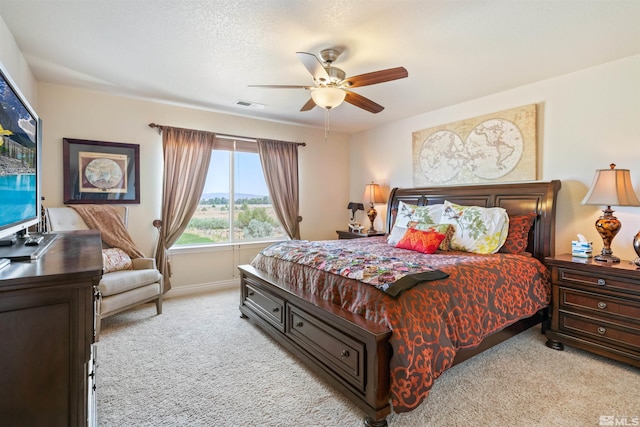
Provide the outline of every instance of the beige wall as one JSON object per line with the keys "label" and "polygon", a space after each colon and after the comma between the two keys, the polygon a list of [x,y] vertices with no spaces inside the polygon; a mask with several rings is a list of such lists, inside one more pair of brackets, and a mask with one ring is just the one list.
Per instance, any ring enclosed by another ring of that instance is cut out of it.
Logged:
{"label": "beige wall", "polygon": [[[431,127],[502,110],[534,103],[538,104],[538,180],[561,179],[562,183],[557,210],[556,253],[570,252],[570,243],[579,232],[594,242],[594,248],[598,253],[602,248],[602,241],[595,230],[594,222],[601,213],[598,207],[581,205],[580,203],[592,181],[596,169],[605,168],[612,162],[619,168],[630,169],[634,188],[640,195],[640,135],[637,128],[640,117],[640,54],[631,57],[457,105],[418,115],[352,137],[350,163],[350,193],[352,198],[361,195],[365,184],[372,179],[389,187],[412,187],[412,132]],[[622,228],[612,245],[614,254],[624,259],[633,259],[636,255],[632,247],[633,236],[640,230],[640,207],[613,207],[615,214],[622,223]],[[384,216],[384,206],[377,210]]]}
{"label": "beige wall", "polygon": [[[336,237],[335,230],[342,227],[347,217],[345,210],[348,192],[348,136],[333,132],[325,144],[323,130],[264,121],[200,110],[48,84],[39,84],[38,89],[40,104],[39,113],[43,121],[43,169],[44,177],[42,189],[46,206],[60,206],[63,202],[62,175],[63,171],[62,142],[63,137],[103,141],[140,144],[141,203],[130,207],[129,229],[133,239],[146,254],[153,254],[157,233],[151,222],[160,215],[162,183],[162,141],[156,129],[149,128],[148,124],[153,122],[165,125],[206,130],[228,134],[305,142],[308,146],[300,148],[300,164],[301,233],[303,239],[332,239]],[[223,248],[184,250],[173,251],[171,256],[174,275],[172,279],[174,287],[189,286],[206,286],[218,283],[225,283],[237,277],[237,263],[246,263],[263,245],[250,245],[246,248],[238,245],[230,245]]]}

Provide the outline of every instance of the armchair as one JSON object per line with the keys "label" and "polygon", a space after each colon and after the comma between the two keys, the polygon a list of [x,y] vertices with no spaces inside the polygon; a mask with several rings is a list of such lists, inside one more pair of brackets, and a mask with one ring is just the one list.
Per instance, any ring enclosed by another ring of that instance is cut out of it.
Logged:
{"label": "armchair", "polygon": [[[96,341],[98,341],[102,319],[134,307],[143,303],[155,301],[157,314],[162,314],[163,282],[163,277],[157,269],[154,258],[131,258],[132,269],[108,272],[103,274],[98,286],[98,292],[96,308]],[[51,207],[46,209],[46,224],[50,232],[60,232],[78,230],[85,230],[89,228],[77,211],[69,207]],[[126,229],[128,220],[128,207],[116,206],[117,211]]]}

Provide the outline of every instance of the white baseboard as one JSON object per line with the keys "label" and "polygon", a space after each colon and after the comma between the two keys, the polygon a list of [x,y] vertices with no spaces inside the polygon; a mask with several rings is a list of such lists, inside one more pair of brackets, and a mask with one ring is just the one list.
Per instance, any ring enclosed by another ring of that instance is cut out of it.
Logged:
{"label": "white baseboard", "polygon": [[168,298],[192,295],[222,290],[235,289],[240,289],[240,278],[230,280],[206,283],[187,285],[174,287],[165,294],[163,298]]}

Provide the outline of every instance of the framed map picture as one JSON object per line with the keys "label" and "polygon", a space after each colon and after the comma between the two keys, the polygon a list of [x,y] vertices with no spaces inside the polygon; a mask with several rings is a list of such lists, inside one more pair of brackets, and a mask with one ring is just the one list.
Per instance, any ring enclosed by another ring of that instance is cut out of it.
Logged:
{"label": "framed map picture", "polygon": [[140,203],[139,174],[139,145],[63,138],[64,184],[64,204],[90,203],[97,204],[135,204]]}
{"label": "framed map picture", "polygon": [[468,184],[494,182],[530,181],[536,179],[537,155],[537,142],[536,133],[537,127],[536,104],[525,106],[460,121],[414,132],[412,140],[413,166],[413,186]]}

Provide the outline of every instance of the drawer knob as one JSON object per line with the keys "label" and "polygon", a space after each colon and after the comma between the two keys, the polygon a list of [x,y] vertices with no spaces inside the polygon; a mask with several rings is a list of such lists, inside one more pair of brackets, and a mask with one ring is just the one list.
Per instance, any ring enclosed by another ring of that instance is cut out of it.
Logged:
{"label": "drawer knob", "polygon": [[343,349],[340,354],[340,357],[343,358],[348,358],[350,355],[349,351],[345,349]]}
{"label": "drawer knob", "polygon": [[280,311],[279,307],[275,307],[274,309],[273,307],[273,312],[276,313]]}
{"label": "drawer knob", "polygon": [[607,280],[599,278],[601,279],[598,279],[597,284],[601,286],[605,286],[606,285],[606,281]]}
{"label": "drawer knob", "polygon": [[598,302],[597,306],[598,306],[599,309],[605,309],[607,306],[608,305],[604,302]]}
{"label": "drawer knob", "polygon": [[302,327],[303,327],[303,323],[304,322],[300,321],[296,323],[295,322],[295,326],[299,328]]}
{"label": "drawer knob", "polygon": [[606,333],[606,328],[602,327],[598,327],[597,330],[597,332],[603,335]]}
{"label": "drawer knob", "polygon": [[255,294],[253,293],[255,292],[252,291],[248,292],[249,297],[250,296],[253,296]]}

